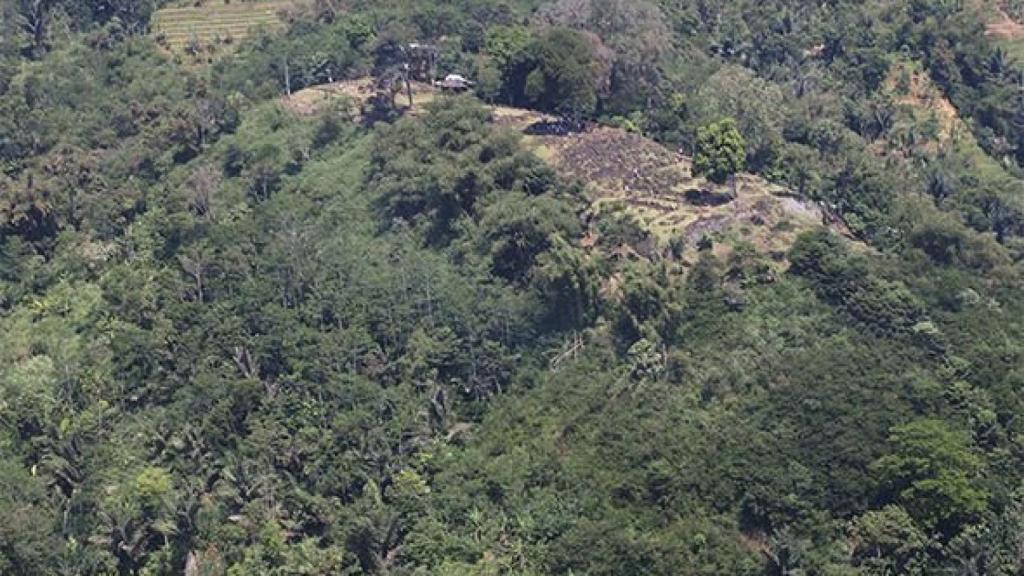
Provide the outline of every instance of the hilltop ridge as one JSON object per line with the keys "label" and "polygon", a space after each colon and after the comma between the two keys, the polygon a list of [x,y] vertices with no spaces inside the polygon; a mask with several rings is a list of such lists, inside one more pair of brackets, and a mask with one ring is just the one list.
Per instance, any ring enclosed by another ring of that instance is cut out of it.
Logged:
{"label": "hilltop ridge", "polygon": [[[821,207],[778,185],[752,174],[737,174],[735,181],[736,198],[732,198],[730,186],[711,183],[705,178],[692,175],[692,158],[642,135],[614,127],[595,125],[583,131],[560,133],[534,128],[557,122],[555,116],[534,110],[492,104],[492,121],[498,125],[522,133],[526,147],[566,177],[583,183],[594,213],[624,211],[632,216],[664,247],[674,240],[683,241],[685,262],[695,262],[698,243],[704,240],[720,241],[716,251],[723,256],[734,241],[749,242],[761,252],[780,260],[799,233],[826,224],[851,239],[851,234],[840,221],[826,219]],[[314,115],[339,104],[355,122],[366,102],[376,93],[373,78],[362,78],[309,87],[278,99],[283,108],[301,115]],[[413,106],[407,113],[417,114],[441,93],[426,83],[412,82]],[[405,92],[395,98],[401,108],[407,107]]]}

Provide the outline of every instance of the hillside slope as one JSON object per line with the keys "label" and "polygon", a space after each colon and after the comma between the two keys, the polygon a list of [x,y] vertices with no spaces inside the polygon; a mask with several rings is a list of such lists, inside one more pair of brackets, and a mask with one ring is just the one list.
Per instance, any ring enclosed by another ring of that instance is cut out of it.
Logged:
{"label": "hillside slope", "polygon": [[[819,207],[753,174],[739,174],[735,180],[735,198],[731,185],[717,185],[692,174],[692,159],[647,138],[618,128],[595,126],[585,131],[562,134],[543,129],[556,118],[540,112],[505,106],[492,106],[492,121],[499,126],[520,132],[527,147],[567,178],[583,183],[594,213],[623,210],[633,216],[663,247],[675,239],[683,242],[685,260],[694,263],[699,242],[705,238],[721,242],[718,254],[723,256],[736,241],[749,242],[762,253],[781,259],[798,234],[828,223]],[[376,93],[372,79],[366,78],[306,88],[280,100],[283,107],[302,115],[313,115],[340,102],[357,121],[360,109]],[[413,86],[413,114],[420,114],[425,106],[441,95],[428,84],[416,82]],[[396,96],[398,106],[407,106],[405,92]],[[842,234],[850,235],[839,222],[831,222]]]}
{"label": "hillside slope", "polygon": [[[148,36],[150,8],[196,0],[0,1],[0,574],[248,576],[900,576],[1024,574],[1024,166],[1018,64],[1001,52],[975,5],[983,1],[629,0],[323,0],[287,15],[288,26],[189,58]],[[475,82],[481,98],[440,96],[428,84],[378,98],[370,78],[432,77],[424,41],[438,47],[437,76],[459,71]],[[727,184],[708,185],[681,151],[699,150]],[[597,126],[572,131],[555,117],[591,118]],[[829,224],[808,197],[850,228]]]}

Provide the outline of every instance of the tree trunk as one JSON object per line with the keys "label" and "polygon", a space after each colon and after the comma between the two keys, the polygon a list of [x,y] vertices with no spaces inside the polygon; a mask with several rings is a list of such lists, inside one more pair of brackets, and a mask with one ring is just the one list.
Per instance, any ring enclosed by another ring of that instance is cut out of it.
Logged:
{"label": "tree trunk", "polygon": [[287,96],[291,97],[290,73],[289,64],[286,56],[284,59],[284,79],[286,91]]}

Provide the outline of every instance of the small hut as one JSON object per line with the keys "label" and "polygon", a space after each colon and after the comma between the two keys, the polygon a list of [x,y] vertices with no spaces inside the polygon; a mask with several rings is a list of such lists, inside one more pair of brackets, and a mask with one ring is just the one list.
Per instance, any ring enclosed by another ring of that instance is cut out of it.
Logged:
{"label": "small hut", "polygon": [[458,74],[448,74],[443,80],[435,82],[435,85],[444,91],[458,93],[465,92],[473,88],[474,83],[463,76]]}

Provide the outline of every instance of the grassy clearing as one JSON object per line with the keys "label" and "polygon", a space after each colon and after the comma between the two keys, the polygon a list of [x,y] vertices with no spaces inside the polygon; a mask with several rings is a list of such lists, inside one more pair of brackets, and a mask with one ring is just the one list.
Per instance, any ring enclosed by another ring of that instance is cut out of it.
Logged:
{"label": "grassy clearing", "polygon": [[278,15],[280,11],[294,5],[293,0],[265,0],[246,2],[235,1],[229,4],[216,0],[197,6],[174,6],[161,9],[154,15],[152,29],[159,42],[173,52],[183,52],[190,47],[207,52],[219,51],[243,39],[253,31],[262,27],[273,29],[283,26],[283,22]]}
{"label": "grassy clearing", "polygon": [[[358,120],[362,105],[368,101],[376,92],[375,82],[370,78],[342,81],[310,87],[295,92],[289,97],[282,97],[280,101],[282,106],[300,115],[312,115],[339,102],[347,103],[351,107],[350,112],[353,118]],[[429,84],[421,82],[413,82],[411,86],[413,98],[412,114],[417,113],[436,97],[437,90]],[[405,90],[395,96],[395,102],[400,107],[408,109],[408,97]]]}

